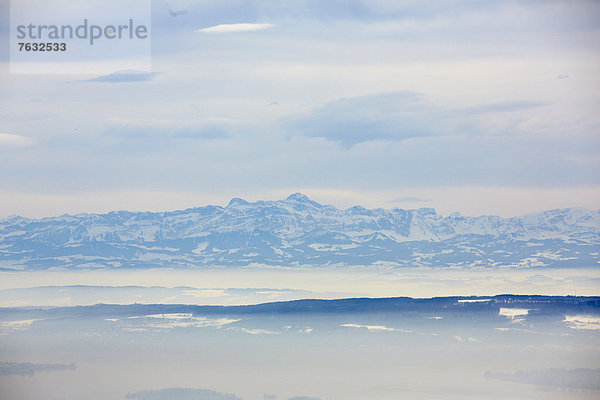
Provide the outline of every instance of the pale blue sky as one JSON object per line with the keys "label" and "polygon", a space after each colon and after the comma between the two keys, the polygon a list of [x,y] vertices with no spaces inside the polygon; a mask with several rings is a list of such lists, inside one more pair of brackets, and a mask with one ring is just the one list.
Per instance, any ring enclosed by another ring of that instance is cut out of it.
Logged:
{"label": "pale blue sky", "polygon": [[[442,1],[438,2],[406,1],[153,1],[152,6],[152,76],[128,73],[11,75],[8,71],[7,0],[1,0],[3,10],[0,112],[0,217],[15,214],[38,216],[117,209],[146,210],[175,209],[210,203],[225,204],[232,197],[279,199],[299,190],[318,201],[344,207],[359,203],[368,207],[434,207],[444,213],[517,215],[548,208],[576,206],[600,209],[600,69],[600,4],[592,1]],[[216,28],[223,24],[261,24]]]}

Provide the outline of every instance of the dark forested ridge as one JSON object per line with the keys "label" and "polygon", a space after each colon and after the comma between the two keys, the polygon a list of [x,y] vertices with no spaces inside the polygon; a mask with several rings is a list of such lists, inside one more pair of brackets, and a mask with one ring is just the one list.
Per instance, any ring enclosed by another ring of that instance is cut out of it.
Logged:
{"label": "dark forested ridge", "polygon": [[259,315],[310,314],[378,313],[412,314],[416,313],[463,314],[475,313],[482,314],[497,314],[501,308],[529,309],[529,315],[595,314],[600,314],[600,297],[523,295],[508,295],[461,297],[412,298],[408,297],[380,298],[355,298],[328,300],[310,299],[239,306],[208,306],[165,304],[131,304],[127,305],[101,304],[89,306],[55,307],[0,308],[0,316],[7,316],[14,313],[35,315],[75,317],[73,316],[90,317],[98,316],[109,317],[138,316],[152,314],[190,313],[197,315]]}

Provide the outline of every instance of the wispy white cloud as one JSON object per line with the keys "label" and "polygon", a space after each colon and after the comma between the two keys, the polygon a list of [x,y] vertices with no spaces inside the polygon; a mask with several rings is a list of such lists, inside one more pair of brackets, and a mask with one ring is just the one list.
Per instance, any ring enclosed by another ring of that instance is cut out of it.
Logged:
{"label": "wispy white cloud", "polygon": [[0,146],[8,146],[19,147],[30,146],[35,144],[35,139],[26,136],[18,135],[14,134],[0,133]]}
{"label": "wispy white cloud", "polygon": [[237,23],[233,24],[221,24],[199,29],[195,32],[211,34],[232,33],[247,32],[258,31],[267,29],[275,27],[276,25],[269,23]]}

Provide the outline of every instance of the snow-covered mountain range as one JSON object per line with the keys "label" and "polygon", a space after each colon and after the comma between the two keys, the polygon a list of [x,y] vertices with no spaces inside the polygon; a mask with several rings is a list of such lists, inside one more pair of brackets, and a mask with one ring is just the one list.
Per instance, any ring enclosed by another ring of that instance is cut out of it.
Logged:
{"label": "snow-covered mountain range", "polygon": [[0,269],[32,269],[100,267],[123,268],[272,265],[283,266],[365,265],[382,264],[402,266],[465,267],[596,267],[600,261],[600,212],[577,208],[557,209],[521,217],[505,218],[494,216],[467,217],[457,213],[444,217],[429,208],[414,209],[367,209],[357,206],[342,210],[329,205],[322,205],[297,192],[283,200],[250,203],[238,198],[233,198],[226,207],[209,206],[169,212],[138,212],[118,211],[105,214],[82,214],[36,219],[14,216],[0,220]]}

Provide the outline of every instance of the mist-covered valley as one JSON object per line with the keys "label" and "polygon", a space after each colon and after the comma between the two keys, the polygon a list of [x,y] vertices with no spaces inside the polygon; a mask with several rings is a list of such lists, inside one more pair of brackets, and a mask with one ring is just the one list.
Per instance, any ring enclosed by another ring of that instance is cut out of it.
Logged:
{"label": "mist-covered valley", "polygon": [[234,307],[170,305],[101,305],[85,307],[4,308],[0,310],[0,352],[5,360],[0,365],[0,380],[4,399],[122,399],[126,398],[187,400],[246,399],[396,399],[406,397],[414,399],[462,399],[471,398],[508,399],[592,399],[598,396],[600,313],[600,299],[595,297],[494,296],[490,297],[355,299],[325,301],[309,300]]}

